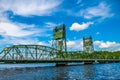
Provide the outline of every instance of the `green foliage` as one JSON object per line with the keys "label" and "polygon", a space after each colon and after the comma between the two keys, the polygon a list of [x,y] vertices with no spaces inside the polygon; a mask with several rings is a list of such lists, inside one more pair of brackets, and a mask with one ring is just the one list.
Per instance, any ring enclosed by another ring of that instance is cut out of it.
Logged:
{"label": "green foliage", "polygon": [[120,59],[120,51],[113,52],[103,51],[95,51],[92,53],[78,52],[69,52],[63,56],[65,56],[65,58],[72,59]]}

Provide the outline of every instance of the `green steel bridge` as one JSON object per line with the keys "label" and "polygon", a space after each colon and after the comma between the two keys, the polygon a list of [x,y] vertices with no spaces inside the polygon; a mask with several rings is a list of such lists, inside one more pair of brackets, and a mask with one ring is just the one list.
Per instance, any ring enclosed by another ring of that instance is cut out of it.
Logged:
{"label": "green steel bridge", "polygon": [[[63,56],[67,53],[63,52],[61,52],[53,48],[47,46],[39,45],[12,45],[14,46],[7,47],[3,49],[0,53],[0,63],[66,63],[64,64],[69,63],[74,63],[72,62],[76,63],[81,62],[88,63],[92,63],[96,62],[96,61],[100,63],[109,62],[120,62],[120,60],[114,59],[81,59],[73,58],[75,59],[70,58],[66,58]],[[73,54],[76,52],[69,52],[66,54]],[[61,57],[63,58],[60,58]]]}
{"label": "green steel bridge", "polygon": [[[64,63],[63,64],[76,62],[79,63],[77,62],[92,63],[97,62],[101,63],[108,62],[120,62],[120,57],[118,58],[106,58],[108,59],[101,57],[103,58],[100,58],[100,54],[98,55],[94,54],[90,55],[92,54],[85,54],[79,51],[75,51],[67,52],[66,37],[66,28],[64,24],[58,27],[56,27],[53,29],[54,33],[54,38],[52,43],[52,47],[50,47],[42,45],[15,45],[8,47],[4,48],[0,53],[0,63],[58,63],[56,64],[60,63]],[[83,48],[85,52],[93,52],[94,50],[93,46],[92,37],[88,37],[90,38],[83,38]],[[114,57],[116,57],[115,55]]]}
{"label": "green steel bridge", "polygon": [[7,47],[3,49],[0,53],[0,60],[41,60],[52,59],[56,58],[57,54],[58,51],[55,49],[47,46],[39,45],[12,45],[14,46]]}

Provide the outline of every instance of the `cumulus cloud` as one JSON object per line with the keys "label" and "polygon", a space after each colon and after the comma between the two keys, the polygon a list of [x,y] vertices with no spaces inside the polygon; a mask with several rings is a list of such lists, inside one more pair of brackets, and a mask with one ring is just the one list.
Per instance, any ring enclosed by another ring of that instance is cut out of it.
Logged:
{"label": "cumulus cloud", "polygon": [[[94,46],[94,49],[97,50],[101,50],[112,51],[116,51],[120,50],[120,43],[107,41],[106,42],[104,41],[95,41],[93,42]],[[80,50],[78,51],[83,51],[83,40],[81,39],[79,40],[71,40],[67,41],[67,45],[68,51],[75,51]],[[98,47],[98,48],[97,49],[97,47]]]}
{"label": "cumulus cloud", "polygon": [[[120,43],[107,41],[106,42],[104,41],[95,41],[93,42],[94,46],[94,50],[99,50],[112,51],[119,51],[120,49]],[[67,45],[68,51],[83,51],[83,40],[81,39],[79,40],[71,40],[67,41]],[[97,49],[97,47],[98,47],[98,48]]]}
{"label": "cumulus cloud", "polygon": [[38,16],[45,15],[49,15],[55,11],[56,11],[56,7],[61,4],[62,0],[0,0],[0,7],[1,11],[4,11],[2,12],[7,11],[12,11],[14,14],[19,15],[25,16],[38,15]]}
{"label": "cumulus cloud", "polygon": [[68,51],[75,51],[80,50],[78,51],[82,50],[82,46],[83,46],[82,40],[69,40],[68,42],[67,40],[67,45]]}
{"label": "cumulus cloud", "polygon": [[110,6],[106,4],[103,2],[102,1],[99,5],[91,7],[85,9],[80,11],[78,15],[80,14],[82,16],[87,19],[90,19],[96,17],[100,17],[104,19],[105,18],[111,17],[115,14],[111,13]]}
{"label": "cumulus cloud", "polygon": [[106,42],[102,41],[96,41],[95,40],[94,45],[99,47],[99,48],[108,50],[109,51],[115,51],[120,49],[120,43],[113,42],[107,41]]}
{"label": "cumulus cloud", "polygon": [[83,30],[87,29],[91,24],[95,24],[93,22],[89,22],[85,23],[84,22],[81,24],[75,22],[75,24],[74,22],[70,28],[70,30],[80,31]]}

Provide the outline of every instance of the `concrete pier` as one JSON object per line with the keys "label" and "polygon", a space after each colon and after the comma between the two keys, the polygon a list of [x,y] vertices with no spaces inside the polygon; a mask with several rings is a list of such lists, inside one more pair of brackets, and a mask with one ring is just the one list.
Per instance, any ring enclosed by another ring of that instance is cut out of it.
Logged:
{"label": "concrete pier", "polygon": [[56,63],[56,67],[63,66],[67,66],[67,63]]}

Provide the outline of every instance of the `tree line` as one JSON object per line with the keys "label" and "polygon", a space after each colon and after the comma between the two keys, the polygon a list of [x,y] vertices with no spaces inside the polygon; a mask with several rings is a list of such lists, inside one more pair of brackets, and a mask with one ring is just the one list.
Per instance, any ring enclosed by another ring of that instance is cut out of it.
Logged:
{"label": "tree line", "polygon": [[[64,54],[64,58],[75,59],[120,59],[120,51],[111,52],[107,51],[95,51],[91,53],[81,52],[68,52]],[[63,56],[59,56],[59,58],[63,58]]]}

